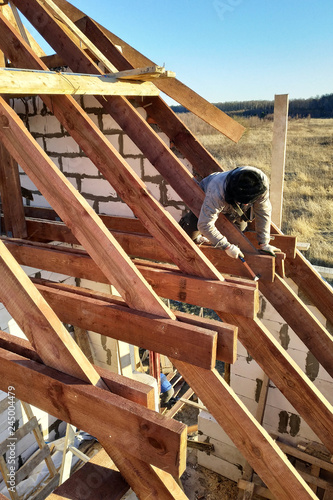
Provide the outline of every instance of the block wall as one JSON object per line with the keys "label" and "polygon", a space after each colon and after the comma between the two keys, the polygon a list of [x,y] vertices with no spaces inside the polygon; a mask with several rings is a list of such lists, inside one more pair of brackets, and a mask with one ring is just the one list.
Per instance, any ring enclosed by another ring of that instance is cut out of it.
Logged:
{"label": "block wall", "polygon": [[[304,344],[278,313],[262,295],[260,299],[261,304],[260,311],[258,316],[271,333],[329,402],[333,403],[333,382],[331,377],[317,361]],[[271,435],[278,436],[281,441],[294,446],[301,442],[321,442],[304,420],[270,380],[263,417],[263,426]],[[198,463],[237,482],[241,477],[246,461],[213,417],[208,413],[202,411],[199,416],[199,440],[212,442],[216,450],[208,456],[205,452],[198,451]],[[251,357],[244,347],[238,342],[237,360],[231,367],[231,387],[239,397],[251,413],[256,416],[261,387],[264,379],[264,372],[260,367]],[[328,324],[326,320],[320,312],[302,295],[302,299],[317,318],[327,329],[333,333],[332,325]],[[301,295],[293,280],[287,279],[288,284],[297,294]]]}
{"label": "block wall", "polygon": [[[38,143],[45,151],[49,157],[90,204],[98,214],[134,217],[133,213],[129,207],[123,202],[109,182],[105,180],[98,170],[49,110],[38,96],[27,98],[11,100],[11,104]],[[88,115],[104,134],[107,139],[123,157],[136,174],[144,181],[149,191],[178,221],[181,217],[185,206],[179,197],[137,147],[93,96],[82,96],[76,98]],[[46,207],[50,206],[24,172],[20,168],[21,186],[33,192],[34,201],[27,201],[31,206]],[[170,145],[168,137],[153,124],[152,126],[164,142]],[[143,107],[136,108],[145,119],[147,113]]]}

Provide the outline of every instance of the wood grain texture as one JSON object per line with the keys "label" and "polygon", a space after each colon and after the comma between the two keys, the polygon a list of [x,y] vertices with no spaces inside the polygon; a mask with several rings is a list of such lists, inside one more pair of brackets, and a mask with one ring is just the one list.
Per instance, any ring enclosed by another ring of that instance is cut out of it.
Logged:
{"label": "wood grain texture", "polygon": [[289,401],[329,450],[333,451],[333,411],[332,406],[324,397],[316,387],[293,360],[281,345],[268,330],[259,319],[253,320],[233,317],[233,315],[221,314],[222,318],[229,322],[235,322],[239,328],[238,332],[239,340],[264,371],[277,387]]}
{"label": "wood grain texture", "polygon": [[[95,294],[95,298],[85,296],[76,291],[76,287],[64,289],[50,287],[43,285],[37,285],[38,290],[60,318],[62,322],[76,325],[89,330],[159,353],[179,359],[185,359],[193,364],[209,368],[215,367],[216,358],[217,332],[203,327],[205,322],[201,320],[200,325],[186,323],[184,316],[182,322],[170,320],[145,313],[145,314],[111,302],[111,300],[103,300],[104,296]],[[234,346],[234,340],[231,335],[230,342]]]}
{"label": "wood grain texture", "polygon": [[[162,207],[148,191],[144,184],[81,108],[71,96],[54,96],[52,100],[43,95],[43,100],[105,177],[114,187],[120,196],[143,222],[150,233],[160,241],[177,265],[190,274],[195,267],[196,274],[214,279],[224,280],[219,272],[215,269],[190,238],[181,229],[170,214]],[[66,45],[66,54],[69,58],[69,66],[73,67],[79,63],[91,74],[102,74],[101,70],[87,58],[86,54],[69,39],[66,32],[54,20],[38,3],[34,4],[19,0],[15,0],[17,5],[37,28],[50,43],[57,45],[60,41],[60,52]],[[166,163],[172,161],[185,168],[160,138],[149,126],[141,116],[139,112],[124,99],[119,97],[121,106],[125,106],[125,114],[120,110],[121,119],[131,126],[133,121],[134,132],[148,148],[150,143],[156,150],[157,158],[161,159],[165,158]],[[11,51],[11,60],[20,65],[30,65],[41,67],[41,61],[32,54],[27,46],[22,42],[18,51],[18,41],[16,35],[11,35],[15,41],[10,42],[9,38],[11,31],[0,15],[0,46],[6,46],[6,51]],[[119,108],[118,104],[107,97],[102,99],[103,105],[109,102],[114,112]]]}
{"label": "wood grain texture", "polygon": [[[234,279],[228,282],[228,277],[222,282],[182,274],[175,266],[159,264],[135,259],[133,263],[159,296],[212,309],[218,309],[227,312],[253,318],[257,314],[259,307],[259,301],[257,285],[252,281]],[[18,240],[3,239],[3,241],[15,257],[21,264],[55,272],[61,272],[77,278],[84,278],[104,283],[108,281],[86,252],[53,245],[34,244]]]}
{"label": "wood grain texture", "polygon": [[292,466],[289,461],[269,435],[259,424],[224,380],[219,375],[216,370],[210,371],[203,370],[181,362],[173,360],[174,364],[190,386],[199,396],[205,405],[247,460],[265,483],[279,500],[310,499],[316,499],[315,495],[298,473]]}
{"label": "wood grain texture", "polygon": [[36,362],[32,361],[10,352],[0,349],[0,390],[7,390],[8,385],[14,385],[17,398],[27,402],[60,419],[72,424],[96,437],[100,441],[106,440],[119,450],[127,450],[132,455],[140,460],[155,465],[176,476],[181,475],[186,466],[185,461],[185,453],[187,434],[185,425],[174,420],[167,419],[155,412],[145,408],[121,397]]}
{"label": "wood grain texture", "polygon": [[73,233],[85,248],[108,279],[110,283],[114,283],[118,290],[129,304],[140,310],[153,310],[163,316],[174,317],[140,274],[122,249],[84,198],[80,195],[32,137],[14,111],[0,97],[0,138],[15,159],[24,169],[39,190],[67,223]]}

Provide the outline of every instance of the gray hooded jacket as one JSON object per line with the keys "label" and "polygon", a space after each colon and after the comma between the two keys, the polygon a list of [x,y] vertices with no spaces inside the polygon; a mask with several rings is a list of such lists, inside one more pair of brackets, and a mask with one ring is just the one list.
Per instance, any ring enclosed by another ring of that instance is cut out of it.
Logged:
{"label": "gray hooded jacket", "polygon": [[[209,239],[214,246],[222,248],[226,248],[229,244],[227,238],[219,232],[215,225],[215,223],[220,213],[224,214],[231,220],[237,223],[239,217],[232,206],[225,201],[225,190],[226,178],[230,171],[213,173],[201,181],[200,186],[205,193],[205,197],[198,220],[198,229],[202,235]],[[257,234],[258,242],[266,244],[270,241],[271,204],[269,198],[269,182],[267,176],[260,170],[254,167],[245,166],[240,169],[249,169],[257,171],[261,176],[267,187],[267,191],[252,204],[246,205],[241,205],[242,209],[246,210],[252,206],[255,219],[255,225]]]}

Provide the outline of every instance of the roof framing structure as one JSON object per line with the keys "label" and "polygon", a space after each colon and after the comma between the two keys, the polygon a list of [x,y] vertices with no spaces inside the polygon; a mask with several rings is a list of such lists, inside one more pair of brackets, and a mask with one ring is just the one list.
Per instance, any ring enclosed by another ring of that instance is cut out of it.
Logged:
{"label": "roof framing structure", "polygon": [[[215,370],[216,358],[231,363],[235,360],[237,334],[243,345],[325,445],[333,452],[332,407],[258,318],[258,285],[249,280],[241,263],[232,261],[218,250],[207,246],[197,247],[167,211],[150,194],[146,186],[73,98],[73,87],[90,78],[94,95],[191,210],[198,215],[204,195],[190,173],[127,99],[129,88],[146,88],[149,95],[138,94],[150,115],[202,177],[221,170],[220,166],[158,95],[160,89],[237,143],[243,131],[241,126],[148,59],[65,0],[12,0],[12,4],[29,20],[56,52],[54,58],[46,57],[29,35],[24,39],[9,5],[0,6],[0,48],[12,67],[1,71],[1,75],[21,75],[15,86],[8,83],[6,93],[22,95],[24,76],[33,75],[41,80],[27,91],[39,96],[136,216],[135,221],[108,217],[100,218],[55,166],[4,98],[0,96],[0,139],[1,143],[0,188],[6,233],[15,237],[0,239],[0,299],[25,333],[30,342],[20,341],[0,332],[0,390],[15,384],[18,397],[95,435],[140,499],[186,499],[176,479],[184,472],[186,457],[186,426],[174,420],[155,413],[145,386],[112,376],[94,367],[61,324],[67,322],[102,333],[167,355],[274,495],[281,500],[317,498],[274,441]],[[253,242],[221,215],[216,226],[241,248],[254,272],[261,275],[259,289],[308,347],[325,369],[332,375],[333,353],[331,336],[286,283],[284,269],[331,322],[333,312],[333,293],[295,249],[295,240],[287,239],[272,225],[272,230],[285,246],[287,252],[275,258],[260,255]],[[24,274],[21,264],[39,268],[114,284],[122,297],[107,296],[48,282],[33,282]],[[55,222],[53,211],[23,208],[17,168],[19,163],[63,222]],[[215,309],[223,323],[173,312],[160,297],[172,298]],[[47,66],[56,60],[76,73],[52,73]],[[84,249],[72,251],[64,246],[51,246],[50,241],[80,243]],[[122,94],[108,95],[105,87],[98,89],[97,81],[108,87],[123,86]],[[54,81],[54,91],[41,92],[48,77]],[[79,79],[65,88],[63,80]]]}

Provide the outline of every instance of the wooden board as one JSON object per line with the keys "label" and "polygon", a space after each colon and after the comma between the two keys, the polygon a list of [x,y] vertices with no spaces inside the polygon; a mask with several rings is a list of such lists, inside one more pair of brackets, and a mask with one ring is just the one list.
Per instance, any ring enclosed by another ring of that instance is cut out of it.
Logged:
{"label": "wooden board", "polygon": [[182,474],[185,468],[185,455],[187,434],[185,425],[174,420],[167,419],[155,412],[147,409],[121,397],[65,374],[7,351],[0,349],[0,390],[7,390],[8,385],[14,385],[17,398],[25,401],[60,419],[72,424],[96,437],[100,441],[106,440],[119,450],[124,450],[140,460],[155,465],[176,476]]}
{"label": "wooden board", "polygon": [[202,401],[254,469],[265,483],[279,500],[289,500],[298,498],[303,500],[317,498],[290,463],[286,457],[268,434],[259,424],[224,380],[215,370],[211,371],[203,370],[172,359],[175,366]]}
{"label": "wooden board", "polygon": [[96,498],[107,500],[120,500],[129,489],[129,485],[123,478],[105,451],[102,449],[88,462],[71,476],[70,478],[57,488],[49,495],[48,500],[82,500],[83,497],[86,500],[96,500]]}
{"label": "wooden board", "polygon": [[[201,326],[195,325],[154,316],[147,313],[144,314],[120,305],[114,304],[109,300],[101,295],[97,299],[81,295],[79,289],[76,293],[76,287],[69,289],[54,288],[42,285],[37,285],[38,290],[64,323],[76,325],[102,334],[152,351],[181,359],[185,359],[191,363],[209,368],[215,367],[216,357],[217,332],[202,328],[205,322],[201,320]],[[234,345],[234,340],[231,336],[231,344]]]}
{"label": "wooden board", "polygon": [[[142,260],[133,260],[134,264],[159,296],[212,309],[215,309],[252,318],[256,316],[259,308],[259,300],[256,282],[236,280],[219,282],[182,274],[176,267],[150,263]],[[104,283],[108,281],[86,252],[59,246],[26,243],[21,240],[15,240],[3,239],[5,243],[20,264],[60,273],[79,278],[84,278]]]}
{"label": "wooden board", "polygon": [[0,94],[9,94],[26,95],[28,96],[42,94],[53,95],[121,95],[125,96],[148,95],[158,95],[159,91],[151,82],[140,82],[136,83],[128,81],[118,81],[117,77],[64,73],[52,71],[44,71],[17,69],[11,69],[5,68],[0,70]]}
{"label": "wooden board", "polygon": [[239,340],[276,386],[288,400],[304,420],[316,434],[329,450],[333,451],[333,411],[332,406],[324,397],[284,349],[263,324],[259,319],[254,320],[246,319],[240,317],[236,318],[232,315],[225,314],[220,316],[228,322],[233,322],[239,326],[238,332]]}
{"label": "wooden board", "polygon": [[[181,104],[190,111],[197,115],[229,138],[236,142],[240,139],[244,131],[244,127],[231,118],[175,78],[174,85],[164,85],[159,82],[158,87],[165,93]],[[100,25],[101,29],[112,42],[122,48],[122,52],[128,61],[135,67],[143,67],[154,63],[125,42],[111,33]],[[55,3],[75,22],[82,17],[84,17],[83,13],[65,1],[61,0],[56,0]],[[98,47],[98,38],[94,42]],[[89,38],[92,36],[89,32]]]}
{"label": "wooden board", "polygon": [[0,139],[16,160],[27,173],[36,186],[67,223],[76,237],[91,255],[97,264],[108,278],[110,283],[114,283],[117,289],[129,304],[140,310],[149,310],[167,317],[174,317],[143,278],[84,198],[76,191],[72,185],[49,158],[27,130],[14,111],[0,97],[0,112],[1,116],[0,133]]}
{"label": "wooden board", "polygon": [[0,143],[0,191],[2,203],[2,207],[4,214],[5,230],[8,236],[12,236],[16,238],[24,238],[27,236],[27,232],[23,206],[19,175],[17,162],[13,159],[4,146]]}
{"label": "wooden board", "polygon": [[[150,232],[165,248],[176,264],[186,272],[196,274],[214,279],[224,280],[219,272],[214,268],[188,236],[183,232],[170,214],[149,193],[145,185],[127,164],[121,156],[79,106],[70,96],[54,96],[51,100],[44,95],[43,100],[49,107],[105,177],[111,183],[122,198],[142,221]],[[6,46],[6,50],[11,56],[11,60],[20,65],[29,65],[35,68],[42,68],[42,64],[23,42],[19,43],[17,38],[3,18],[0,17],[0,46]],[[67,46],[66,53],[70,53],[71,42],[60,26],[36,3],[31,11],[32,3],[21,0],[17,0],[17,3],[27,16],[31,15],[31,20],[39,26],[40,21],[45,26],[53,41],[61,40]],[[126,122],[130,123],[133,117],[136,126],[139,122],[140,131],[135,128],[136,135],[146,144],[146,133],[150,144],[158,147],[157,152],[168,161],[172,157],[174,162],[182,165],[166,146],[156,133],[154,133],[138,112],[120,97],[121,103],[127,107]],[[96,65],[87,60],[87,65],[91,73],[102,74]],[[86,55],[72,43],[72,47],[75,53],[75,61],[77,56],[81,59]],[[55,204],[50,203],[59,214]],[[109,102],[107,97],[101,101]],[[119,107],[113,105],[113,110]],[[80,50],[78,55],[75,50]]]}
{"label": "wooden board", "polygon": [[[117,240],[128,255],[135,257],[143,258],[170,263],[172,260],[162,244],[158,244],[156,239],[146,234],[124,233],[120,231],[113,231],[112,234]],[[62,223],[40,221],[36,221],[27,219],[27,228],[29,240],[34,241],[59,241],[69,243],[78,243],[68,227],[67,229]],[[244,266],[240,260],[228,257],[224,251],[205,244],[200,246],[200,250],[221,273],[225,273],[252,279]],[[272,281],[274,276],[275,266],[275,259],[269,255],[248,254],[246,260],[252,268],[260,269],[260,273],[261,280],[268,281]],[[195,275],[195,268],[187,274]]]}

